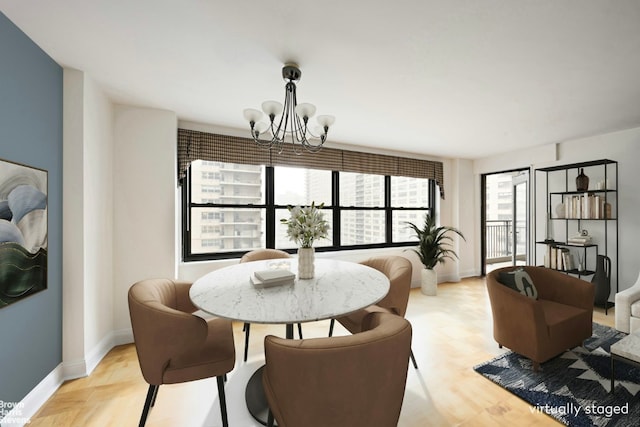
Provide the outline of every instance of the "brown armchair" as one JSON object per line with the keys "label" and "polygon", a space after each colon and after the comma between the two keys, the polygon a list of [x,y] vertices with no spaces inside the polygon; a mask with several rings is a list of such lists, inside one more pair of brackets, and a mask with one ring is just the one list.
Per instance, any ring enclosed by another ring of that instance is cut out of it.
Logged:
{"label": "brown armchair", "polygon": [[564,273],[542,267],[525,266],[524,270],[528,273],[538,293],[537,300],[521,294],[499,282],[500,272],[508,272],[520,267],[508,267],[494,270],[486,276],[486,283],[493,316],[493,335],[498,344],[532,360],[534,370],[538,369],[540,364],[560,354],[566,350],[577,346],[592,335],[592,322],[594,298],[594,288],[592,284]]}
{"label": "brown armchair", "polygon": [[[404,317],[406,312],[411,288],[412,268],[411,262],[406,258],[399,256],[389,256],[385,257],[377,257],[366,260],[360,263],[375,269],[381,272],[387,276],[390,282],[390,289],[388,294],[380,301],[376,304],[345,316],[340,317],[336,319],[331,319],[330,325],[329,336],[332,336],[335,320],[342,324],[346,329],[352,333],[356,333],[361,332],[362,328],[363,320],[368,314],[375,312],[381,312],[392,313]],[[415,369],[417,369],[417,363],[411,350],[411,359]]]}
{"label": "brown armchair", "polygon": [[[240,263],[255,261],[277,259],[283,259],[290,258],[290,255],[285,251],[274,249],[258,249],[246,253],[240,258]],[[247,361],[250,330],[251,324],[245,322],[243,326],[243,332],[245,332],[245,341],[244,356],[243,361]],[[301,340],[302,338],[302,328],[300,323],[298,323],[298,333]]]}
{"label": "brown armchair", "polygon": [[224,388],[224,377],[233,369],[235,362],[235,352],[232,327],[230,320],[215,318],[206,319],[192,314],[198,309],[191,303],[188,293],[192,283],[163,279],[152,279],[138,282],[129,289],[128,298],[129,308],[135,344],[142,374],[149,387],[139,425],[141,427],[145,424],[150,408],[154,406],[159,386],[163,384],[181,383],[216,376],[223,426],[228,426]]}
{"label": "brown armchair", "polygon": [[266,364],[262,379],[265,392],[270,409],[269,425],[273,425],[273,416],[280,427],[322,427],[326,426],[339,427],[365,426],[372,427],[391,427],[397,425],[404,395],[411,342],[411,325],[404,318],[388,313],[372,313],[363,320],[361,333],[346,336],[300,340],[289,340],[271,336],[265,337],[265,354]]}

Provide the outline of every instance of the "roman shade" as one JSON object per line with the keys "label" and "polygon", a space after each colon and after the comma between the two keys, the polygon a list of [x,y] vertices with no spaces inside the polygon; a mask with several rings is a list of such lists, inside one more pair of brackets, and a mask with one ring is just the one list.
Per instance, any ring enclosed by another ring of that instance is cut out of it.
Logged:
{"label": "roman shade", "polygon": [[191,162],[195,160],[199,160],[271,166],[290,166],[326,170],[419,178],[435,180],[440,189],[440,195],[444,199],[443,166],[442,162],[329,148],[324,148],[316,153],[295,154],[290,144],[286,144],[281,154],[274,150],[266,150],[256,145],[252,139],[178,128],[177,148],[178,168],[178,181],[182,181]]}

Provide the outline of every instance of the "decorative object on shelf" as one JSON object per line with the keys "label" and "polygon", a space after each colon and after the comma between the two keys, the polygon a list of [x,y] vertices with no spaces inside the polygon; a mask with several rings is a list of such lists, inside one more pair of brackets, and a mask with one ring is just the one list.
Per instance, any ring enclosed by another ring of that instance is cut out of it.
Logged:
{"label": "decorative object on shelf", "polygon": [[[244,109],[244,118],[249,121],[252,137],[259,146],[269,149],[275,146],[280,154],[287,139],[291,144],[295,153],[302,154],[296,147],[297,143],[310,152],[316,152],[320,150],[325,142],[329,128],[335,122],[335,117],[328,115],[319,115],[316,119],[318,126],[313,132],[309,128],[309,120],[315,113],[317,107],[308,103],[297,104],[296,91],[296,83],[301,79],[301,71],[296,63],[286,63],[282,70],[282,77],[286,81],[284,106],[276,101],[266,101],[262,103],[262,111],[255,109]],[[270,129],[270,139],[262,140],[258,137]],[[263,117],[263,112],[268,116],[270,124],[258,121]],[[276,124],[276,116],[280,117]]]}
{"label": "decorative object on shelf", "polygon": [[579,260],[577,270],[578,272],[582,272],[585,271],[585,266],[584,261],[585,263],[585,259],[584,255],[580,254],[578,256]]}
{"label": "decorative object on shelf", "polygon": [[459,235],[462,239],[466,241],[465,237],[458,229],[448,226],[436,226],[436,218],[427,212],[424,223],[421,228],[410,222],[406,223],[412,229],[419,241],[417,249],[412,249],[418,256],[425,268],[421,273],[421,290],[423,294],[433,296],[437,295],[437,272],[433,269],[438,263],[443,264],[448,259],[458,258],[456,252],[448,247],[454,239],[446,233],[452,232]]}
{"label": "decorative object on shelf", "polygon": [[553,237],[554,233],[553,232],[553,223],[551,220],[550,215],[547,219],[546,217],[545,226],[545,236],[544,243],[548,244],[552,244],[556,242],[555,241]]}
{"label": "decorative object on shelf", "polygon": [[580,167],[580,172],[578,176],[576,178],[576,187],[577,191],[587,191],[589,186],[589,178],[588,176],[584,174],[584,169]]}
{"label": "decorative object on shelf", "polygon": [[298,246],[298,279],[310,279],[314,277],[314,261],[315,257],[314,253],[313,244],[316,239],[327,238],[329,229],[329,225],[321,211],[324,206],[324,202],[317,206],[312,202],[311,206],[300,207],[302,206],[288,207],[290,219],[281,219],[281,223],[286,224],[287,228],[286,233],[290,240],[294,241]]}
{"label": "decorative object on shelf", "polygon": [[603,306],[608,309],[608,301],[611,289],[611,259],[604,255],[597,255],[595,272],[591,281],[595,287],[595,296],[594,301],[596,305]]}
{"label": "decorative object on shelf", "polygon": [[[564,206],[564,218],[568,219],[604,219],[606,207],[604,196],[585,193],[578,196],[570,196],[566,197],[563,204]],[[557,218],[563,218],[560,216]]]}
{"label": "decorative object on shelf", "polygon": [[588,234],[588,230],[585,229],[581,229],[583,230],[580,230],[578,235],[574,236],[568,238],[567,241],[568,244],[581,246],[590,245],[592,242],[592,237]]}
{"label": "decorative object on shelf", "polygon": [[555,210],[556,218],[560,219],[564,219],[565,217],[565,205],[562,203],[560,203],[556,205]]}

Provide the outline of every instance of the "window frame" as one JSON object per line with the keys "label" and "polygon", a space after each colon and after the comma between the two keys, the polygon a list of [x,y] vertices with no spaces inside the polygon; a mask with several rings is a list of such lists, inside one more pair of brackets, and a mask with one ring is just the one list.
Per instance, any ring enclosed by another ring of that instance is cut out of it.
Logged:
{"label": "window frame", "polygon": [[[315,252],[323,252],[382,248],[415,246],[418,241],[393,242],[393,213],[400,211],[422,211],[433,214],[437,207],[436,199],[438,192],[435,179],[425,178],[406,177],[412,179],[428,179],[428,206],[412,207],[391,206],[391,175],[384,175],[384,206],[361,207],[340,205],[340,171],[333,170],[331,174],[331,185],[332,191],[331,202],[325,205],[323,209],[332,211],[332,219],[331,229],[333,245],[315,247]],[[192,203],[191,197],[192,169],[189,165],[181,182],[182,219],[182,261],[187,262],[241,258],[248,250],[239,250],[219,252],[191,253],[191,210],[199,208],[240,208],[265,209],[265,240],[267,248],[275,248],[276,235],[276,211],[280,209],[286,209],[288,205],[276,205],[274,201],[274,166],[265,166],[264,203],[260,204],[199,203]],[[341,215],[343,211],[380,211],[384,212],[385,241],[381,243],[346,245],[341,245]],[[278,248],[289,253],[296,253],[297,247],[284,249]]]}

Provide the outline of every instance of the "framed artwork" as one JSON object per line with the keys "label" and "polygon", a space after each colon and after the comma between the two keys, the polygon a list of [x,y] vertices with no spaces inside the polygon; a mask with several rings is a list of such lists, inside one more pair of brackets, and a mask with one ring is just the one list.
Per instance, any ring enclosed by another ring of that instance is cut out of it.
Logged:
{"label": "framed artwork", "polygon": [[15,163],[0,159],[0,309],[47,288],[47,238],[48,226],[47,213],[48,201],[47,197],[48,181],[47,171]]}

